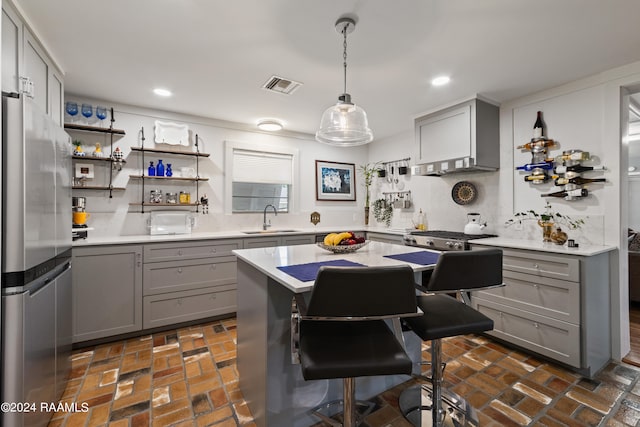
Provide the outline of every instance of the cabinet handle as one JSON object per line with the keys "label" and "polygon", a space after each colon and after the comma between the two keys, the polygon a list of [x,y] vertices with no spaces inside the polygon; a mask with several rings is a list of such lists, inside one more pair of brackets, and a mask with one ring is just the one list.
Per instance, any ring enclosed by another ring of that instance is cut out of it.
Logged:
{"label": "cabinet handle", "polygon": [[216,253],[216,248],[212,248],[211,251],[211,253]]}
{"label": "cabinet handle", "polygon": [[213,293],[210,297],[210,299],[215,300],[216,299],[216,295],[214,294]]}
{"label": "cabinet handle", "polygon": [[212,264],[210,268],[211,270],[215,270],[216,268],[216,264]]}
{"label": "cabinet handle", "polygon": [[182,250],[178,250],[178,255],[180,256],[184,255],[183,254]]}
{"label": "cabinet handle", "polygon": [[182,268],[178,268],[177,271],[178,273],[182,273],[183,269],[182,271]]}
{"label": "cabinet handle", "polygon": [[539,285],[537,284],[533,284],[533,287],[536,289],[540,288],[539,287]]}
{"label": "cabinet handle", "polygon": [[536,269],[540,268],[539,267],[539,265],[537,264],[533,264],[533,267]]}
{"label": "cabinet handle", "polygon": [[503,318],[504,317],[504,313],[503,312],[499,312],[500,317]]}
{"label": "cabinet handle", "polygon": [[538,322],[533,322],[533,326],[536,328],[539,328],[539,326]]}

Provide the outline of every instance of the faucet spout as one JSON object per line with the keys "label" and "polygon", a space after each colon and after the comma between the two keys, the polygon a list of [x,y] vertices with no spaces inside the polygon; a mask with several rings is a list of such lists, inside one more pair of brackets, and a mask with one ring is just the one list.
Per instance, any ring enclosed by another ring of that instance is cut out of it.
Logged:
{"label": "faucet spout", "polygon": [[276,207],[270,204],[267,204],[264,209],[263,214],[263,230],[267,230],[271,225],[270,220],[268,223],[267,220],[267,216],[266,218],[267,212],[267,210],[270,206],[273,210],[275,215],[277,216],[277,211]]}

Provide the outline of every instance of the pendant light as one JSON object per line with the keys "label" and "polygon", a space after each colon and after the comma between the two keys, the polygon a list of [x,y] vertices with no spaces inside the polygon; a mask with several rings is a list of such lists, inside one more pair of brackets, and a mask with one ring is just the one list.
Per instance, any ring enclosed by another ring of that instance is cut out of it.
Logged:
{"label": "pendant light", "polygon": [[347,64],[347,34],[353,32],[355,28],[355,21],[349,17],[344,17],[337,20],[335,27],[336,31],[343,35],[344,83],[344,89],[343,94],[339,96],[337,104],[328,108],[323,114],[321,119],[320,128],[316,133],[316,140],[320,142],[342,147],[355,146],[366,144],[373,140],[373,135],[371,130],[368,126],[368,122],[366,112],[360,107],[354,104],[351,100],[351,96],[347,92],[346,86]]}

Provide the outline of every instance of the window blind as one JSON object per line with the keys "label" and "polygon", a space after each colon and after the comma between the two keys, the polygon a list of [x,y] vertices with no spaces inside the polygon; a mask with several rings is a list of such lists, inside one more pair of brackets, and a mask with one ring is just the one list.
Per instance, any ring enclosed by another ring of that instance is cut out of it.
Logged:
{"label": "window blind", "polygon": [[287,154],[271,153],[239,149],[233,149],[233,182],[260,183],[283,184],[291,185],[293,180],[293,156]]}

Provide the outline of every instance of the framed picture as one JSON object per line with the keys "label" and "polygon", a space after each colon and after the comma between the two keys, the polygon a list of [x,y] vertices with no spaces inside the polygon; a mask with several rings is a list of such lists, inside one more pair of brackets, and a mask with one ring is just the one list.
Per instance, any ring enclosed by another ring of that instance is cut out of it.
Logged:
{"label": "framed picture", "polygon": [[94,164],[76,163],[75,166],[75,178],[80,178],[93,179],[94,177]]}
{"label": "framed picture", "polygon": [[349,163],[342,163],[316,160],[316,200],[344,201],[356,201],[355,184],[355,164]]}

